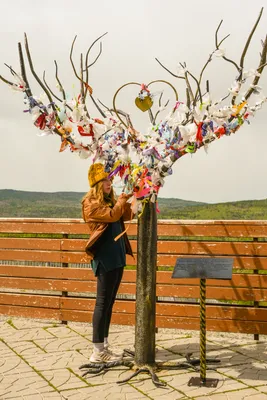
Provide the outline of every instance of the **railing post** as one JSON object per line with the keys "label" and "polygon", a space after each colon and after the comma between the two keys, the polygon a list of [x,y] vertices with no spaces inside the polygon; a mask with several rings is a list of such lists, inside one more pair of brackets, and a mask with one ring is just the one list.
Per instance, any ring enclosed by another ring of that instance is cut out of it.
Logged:
{"label": "railing post", "polygon": [[[62,291],[62,295],[60,296],[64,297],[68,297],[68,292],[66,291]],[[62,262],[62,267],[68,268],[69,264],[64,262],[63,264]],[[68,321],[62,320],[61,323],[65,325],[67,325]],[[68,238],[68,234],[63,234],[63,239]]]}
{"label": "railing post", "polygon": [[[259,308],[259,303],[258,301],[254,301],[254,308]],[[260,334],[256,333],[254,335],[254,340],[258,340],[257,341],[259,340],[259,335]],[[253,242],[259,242],[259,238],[257,237],[255,238],[253,238]],[[258,269],[256,269],[254,270],[253,271],[254,274],[259,274]]]}

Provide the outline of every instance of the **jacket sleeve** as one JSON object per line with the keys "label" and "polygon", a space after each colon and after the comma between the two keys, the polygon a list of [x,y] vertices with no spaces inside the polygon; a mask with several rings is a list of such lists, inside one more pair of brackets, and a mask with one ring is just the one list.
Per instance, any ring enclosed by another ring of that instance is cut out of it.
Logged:
{"label": "jacket sleeve", "polygon": [[123,221],[129,221],[133,219],[134,217],[134,215],[131,209],[131,205],[130,203],[126,203],[125,205],[125,209],[123,215]]}
{"label": "jacket sleeve", "polygon": [[111,208],[96,202],[91,202],[86,198],[83,203],[83,218],[85,222],[98,222],[109,223],[119,221],[123,214],[124,214],[126,199],[119,199],[116,203],[113,208]]}

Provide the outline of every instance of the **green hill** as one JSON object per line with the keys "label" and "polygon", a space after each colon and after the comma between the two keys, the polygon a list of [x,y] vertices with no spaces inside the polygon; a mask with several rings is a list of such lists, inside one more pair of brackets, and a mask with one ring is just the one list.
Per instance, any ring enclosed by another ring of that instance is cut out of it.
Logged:
{"label": "green hill", "polygon": [[54,193],[40,192],[32,192],[12,190],[0,190],[0,217],[22,217],[57,218],[81,218],[81,200],[86,193],[74,192],[58,192]]}
{"label": "green hill", "polygon": [[231,202],[212,204],[207,204],[198,206],[181,208],[178,210],[163,210],[164,217],[159,218],[174,219],[181,219],[204,220],[267,220],[267,199],[262,200],[254,200]]}
{"label": "green hill", "polygon": [[[48,218],[81,218],[81,200],[85,193],[79,192],[58,192],[54,193],[40,192],[32,192],[12,190],[0,190],[0,217],[25,217]],[[161,219],[203,219],[207,220],[220,219],[267,219],[267,199],[261,200],[254,200],[212,204],[184,200],[172,198],[159,198],[159,204],[160,214],[157,216]]]}

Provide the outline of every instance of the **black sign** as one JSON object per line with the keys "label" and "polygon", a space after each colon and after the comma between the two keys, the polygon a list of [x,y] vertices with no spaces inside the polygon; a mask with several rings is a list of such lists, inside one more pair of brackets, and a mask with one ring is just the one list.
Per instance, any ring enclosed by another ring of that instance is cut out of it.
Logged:
{"label": "black sign", "polygon": [[205,258],[178,258],[171,278],[198,278],[221,279],[225,279],[227,280],[232,278],[233,258],[223,258],[207,257]]}

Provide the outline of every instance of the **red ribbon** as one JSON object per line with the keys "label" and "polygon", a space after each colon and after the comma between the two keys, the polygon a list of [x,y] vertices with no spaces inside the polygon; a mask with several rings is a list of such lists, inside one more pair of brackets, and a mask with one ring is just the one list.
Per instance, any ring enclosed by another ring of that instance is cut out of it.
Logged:
{"label": "red ribbon", "polygon": [[92,137],[94,136],[93,125],[91,124],[89,125],[90,131],[89,133],[85,131],[83,127],[82,126],[78,126],[78,130],[81,136],[92,136]]}
{"label": "red ribbon", "polygon": [[35,126],[42,130],[44,130],[46,126],[46,114],[42,113],[44,114],[42,114],[38,117],[34,123]]}
{"label": "red ribbon", "polygon": [[196,124],[198,128],[197,131],[196,137],[196,141],[199,143],[202,143],[203,139],[201,131],[202,131],[203,122],[198,123],[200,124]]}

